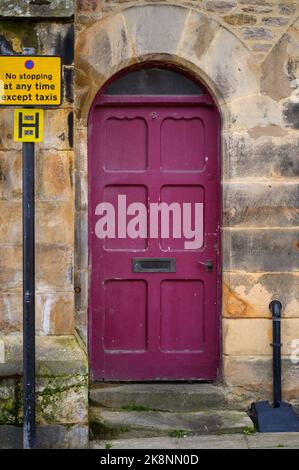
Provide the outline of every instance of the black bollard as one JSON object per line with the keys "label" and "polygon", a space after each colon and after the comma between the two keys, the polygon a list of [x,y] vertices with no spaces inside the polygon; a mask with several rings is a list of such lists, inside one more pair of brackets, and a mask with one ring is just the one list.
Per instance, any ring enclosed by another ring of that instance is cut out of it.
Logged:
{"label": "black bollard", "polygon": [[281,302],[277,300],[273,300],[269,305],[269,308],[272,313],[272,321],[273,341],[272,345],[273,349],[273,406],[276,408],[280,406],[281,398],[281,345],[281,312],[282,306]]}
{"label": "black bollard", "polygon": [[267,401],[256,402],[251,405],[249,412],[251,418],[255,425],[256,429],[260,432],[299,432],[299,420],[292,406],[282,400],[281,395],[281,324],[281,316],[282,306],[281,302],[277,300],[273,300],[269,305],[269,308],[272,313],[272,324],[273,338],[272,342],[273,352],[273,405]]}

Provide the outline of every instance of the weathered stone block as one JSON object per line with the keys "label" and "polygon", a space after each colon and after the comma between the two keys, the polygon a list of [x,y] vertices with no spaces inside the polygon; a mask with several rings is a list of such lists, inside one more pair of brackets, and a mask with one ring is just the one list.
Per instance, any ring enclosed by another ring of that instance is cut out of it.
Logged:
{"label": "weathered stone block", "polygon": [[78,0],[76,3],[77,12],[79,13],[82,12],[93,12],[98,11],[101,9],[102,5],[102,0]]}
{"label": "weathered stone block", "polygon": [[75,52],[76,72],[75,77],[76,97],[75,98],[78,118],[82,120],[85,124],[92,101],[95,95],[102,85],[111,74],[112,68],[120,63],[124,66],[132,63],[132,58],[135,54],[131,43],[127,36],[127,29],[125,20],[122,14],[118,14],[110,18],[104,19],[100,24],[96,23],[79,34],[77,36]]}
{"label": "weathered stone block", "polygon": [[62,109],[49,110],[45,111],[45,118],[44,135],[43,142],[39,143],[39,148],[43,149],[58,150],[71,150],[69,134],[72,130],[69,126],[68,116],[70,111],[66,109],[60,108]]}
{"label": "weathered stone block", "polygon": [[238,3],[234,0],[225,1],[221,0],[210,0],[205,3],[205,8],[209,11],[213,11],[221,13],[225,13],[228,11],[232,10],[237,4]]}
{"label": "weathered stone block", "polygon": [[209,47],[211,42],[214,38],[219,30],[220,24],[212,18],[209,18],[200,12],[195,11],[191,11],[186,20],[183,33],[177,50],[180,54],[190,58],[193,62],[197,62]]}
{"label": "weathered stone block", "polygon": [[299,119],[298,115],[299,111],[299,103],[290,101],[286,103],[285,102],[283,113],[285,122],[287,127],[291,127],[295,129],[299,129]]}
{"label": "weathered stone block", "polygon": [[29,1],[19,0],[14,0],[13,4],[10,0],[2,0],[0,7],[0,16],[8,17],[8,16],[17,18],[22,17],[71,17],[74,13],[74,9],[73,0],[53,0],[49,1],[45,0],[33,0]]}
{"label": "weathered stone block", "polygon": [[39,48],[40,53],[47,55],[56,55],[61,56],[63,65],[70,65],[73,63],[74,55],[74,33],[73,24],[66,23],[50,22],[37,23],[36,29],[38,34]]}
{"label": "weathered stone block", "polygon": [[87,172],[88,164],[88,149],[87,144],[88,140],[87,129],[86,127],[84,128],[79,128],[75,129],[75,137],[74,141],[75,149],[75,166],[77,171],[82,172]]}
{"label": "weathered stone block", "polygon": [[[0,54],[11,53],[18,54],[22,54],[22,47],[33,47],[38,51],[38,37],[37,32],[35,27],[36,25],[30,21],[26,20],[23,18],[21,22],[19,21],[15,22],[9,19],[8,14],[5,19],[6,20],[0,19],[0,36],[2,40],[6,40],[7,42],[6,49],[8,46],[9,50],[6,52],[2,50]],[[0,48],[1,51],[1,45]]]}
{"label": "weathered stone block", "polygon": [[223,264],[225,270],[252,272],[289,272],[298,270],[299,246],[299,235],[298,230],[269,229],[251,230],[223,230]]}
{"label": "weathered stone block", "polygon": [[260,53],[264,52],[268,52],[271,48],[271,43],[262,43],[258,42],[254,44],[251,44],[250,46],[252,51],[256,52],[260,52]]}
{"label": "weathered stone block", "polygon": [[261,21],[262,21],[262,23],[269,27],[281,27],[287,24],[289,20],[288,18],[280,17],[263,17]]}
{"label": "weathered stone block", "polygon": [[39,378],[37,382],[36,394],[37,412],[37,423],[41,425],[50,424],[87,424],[88,420],[88,378],[85,376],[68,376],[64,377]]}
{"label": "weathered stone block", "polygon": [[278,101],[289,96],[292,92],[291,83],[287,75],[288,63],[290,60],[290,55],[288,52],[288,39],[287,35],[284,35],[273,48],[262,64],[262,74],[261,89],[263,93]]}
{"label": "weathered stone block", "polygon": [[256,24],[257,20],[255,16],[241,13],[237,13],[237,14],[228,15],[223,17],[223,20],[227,23],[234,26],[239,26],[247,24],[251,25]]}
{"label": "weathered stone block", "polygon": [[82,211],[87,210],[88,198],[88,177],[87,172],[80,172],[76,170],[75,171],[75,204],[76,208],[78,211]]}
{"label": "weathered stone block", "polygon": [[259,5],[263,6],[267,5],[271,5],[272,1],[272,0],[269,1],[269,2],[266,0],[239,0],[240,5],[241,4],[254,5]]}
{"label": "weathered stone block", "polygon": [[0,199],[6,199],[8,198],[9,186],[9,171],[8,158],[6,152],[0,151]]}
{"label": "weathered stone block", "polygon": [[0,284],[2,289],[8,289],[21,287],[22,283],[22,250],[21,246],[5,245],[0,245]]}
{"label": "weathered stone block", "polygon": [[223,184],[223,190],[224,200],[223,205],[224,209],[223,214],[223,225],[231,227],[236,226],[274,227],[299,226],[299,185],[278,183],[274,180],[267,183],[244,182],[240,183],[231,182]]}
{"label": "weathered stone block", "polygon": [[[37,293],[36,296],[36,333],[43,335],[70,335],[74,333],[74,296],[73,292]],[[5,333],[22,331],[22,318],[23,314],[22,307],[22,290],[9,290],[7,291],[0,291],[0,332]]]}
{"label": "weathered stone block", "polygon": [[135,46],[136,56],[154,53],[165,53],[174,54],[183,32],[185,21],[188,13],[188,9],[177,6],[172,6],[170,15],[170,8],[165,5],[148,5],[141,8],[135,7],[125,10],[124,15],[130,36]]}
{"label": "weathered stone block", "polygon": [[20,201],[0,201],[0,243],[9,243],[22,244],[22,206]]}
{"label": "weathered stone block", "polygon": [[[256,62],[250,51],[242,44],[238,38],[225,28],[221,28],[214,38],[210,41],[210,45],[201,58],[196,63],[200,69],[204,71],[206,77],[211,80],[218,93],[218,100],[225,99],[231,101],[235,99],[238,103],[238,97],[251,96],[259,92],[259,70]],[[251,100],[254,104],[255,101],[252,96]]]}
{"label": "weathered stone block", "polygon": [[295,177],[299,177],[299,161],[298,157],[299,147],[299,139],[293,135],[284,135],[283,130],[276,126],[258,127],[252,129],[250,135],[246,132],[227,133],[223,134],[224,151],[225,157],[223,160],[223,170],[224,178],[232,178],[245,177],[264,177],[268,178]]}
{"label": "weathered stone block", "polygon": [[244,27],[242,30],[242,35],[243,39],[248,40],[258,40],[256,39],[263,40],[272,40],[273,38],[273,34],[270,29],[267,29],[263,27]]}
{"label": "weathered stone block", "polygon": [[[37,425],[56,425],[59,430],[59,425],[67,426],[66,432],[70,428],[74,429],[72,425],[76,425],[81,427],[87,427],[88,419],[88,378],[86,374],[80,375],[68,375],[57,377],[53,376],[41,377],[37,377],[36,384],[36,397]],[[22,404],[23,400],[22,393],[22,378],[16,379],[4,379],[0,380],[0,425],[21,425],[23,417]],[[76,443],[82,442],[83,435],[81,430],[80,434],[72,432],[70,436],[74,439]],[[56,446],[52,439],[43,444],[50,447]],[[64,436],[60,435],[62,439],[59,447],[65,447]],[[0,426],[0,447],[3,448],[3,442]],[[67,447],[72,443],[67,442]],[[77,441],[81,434],[81,440]],[[61,431],[65,428],[61,427]]]}
{"label": "weathered stone block", "polygon": [[279,13],[285,15],[291,15],[295,14],[296,10],[296,5],[295,3],[291,3],[287,2],[289,3],[282,3],[278,5]]}
{"label": "weathered stone block", "polygon": [[10,198],[15,199],[21,199],[22,195],[22,152],[13,151],[6,153],[9,164],[9,173],[8,177],[9,185],[9,194]]}
{"label": "weathered stone block", "polygon": [[243,12],[248,13],[254,13],[252,14],[261,13],[270,13],[274,11],[274,5],[269,3],[262,4],[258,4],[253,2],[251,2],[241,8]]}
{"label": "weathered stone block", "polygon": [[73,152],[56,152],[51,150],[49,151],[44,151],[40,152],[37,158],[37,197],[41,199],[48,200],[54,199],[57,200],[64,200],[72,202],[73,198]]}
{"label": "weathered stone block", "polygon": [[[225,355],[234,356],[260,356],[272,354],[272,349],[270,345],[272,341],[272,321],[269,319],[223,319],[223,348]],[[294,350],[294,341],[297,340],[299,346],[299,319],[283,319],[281,323],[282,327],[282,355],[291,355]]]}
{"label": "weathered stone block", "polygon": [[15,290],[1,291],[0,289],[0,332],[4,333],[16,331],[21,331],[22,325],[22,291],[18,290],[14,291]]}
{"label": "weathered stone block", "polygon": [[53,292],[53,288],[60,289],[72,289],[73,267],[73,250],[59,245],[50,245],[38,244],[36,247],[36,271],[37,287],[40,292],[49,291]]}
{"label": "weathered stone block", "polygon": [[284,124],[282,114],[282,109],[281,105],[269,97],[258,94],[255,96],[245,96],[232,102],[230,110],[231,112],[231,125],[237,130],[250,130],[257,127],[276,126],[284,128]]}
{"label": "weathered stone block", "polygon": [[[37,426],[36,448],[41,449],[81,449],[89,447],[89,431],[87,425],[69,425],[65,426],[61,425],[49,425],[45,426]],[[0,426],[0,449],[22,449],[23,445],[23,441],[22,428],[20,427],[9,425]]]}
{"label": "weathered stone block", "polygon": [[[82,350],[74,336],[36,336],[36,356],[37,360],[36,369],[36,373],[38,377],[49,378],[54,378],[76,376],[78,380],[85,380],[83,376],[87,376],[88,372],[88,365],[86,353]],[[22,374],[22,333],[13,333],[1,336],[1,340],[4,341],[5,350],[4,361],[0,363],[0,376],[7,377]]]}
{"label": "weathered stone block", "polygon": [[22,144],[18,142],[14,142],[13,138],[14,126],[14,110],[6,108],[0,108],[0,150],[21,150]]}
{"label": "weathered stone block", "polygon": [[36,206],[36,242],[42,244],[42,243],[55,244],[73,245],[74,239],[74,218],[72,200],[67,202],[61,201],[57,202],[51,201],[39,201]]}
{"label": "weathered stone block", "polygon": [[[272,358],[254,356],[224,356],[224,379],[226,384],[231,386],[244,388],[247,392],[252,391],[256,400],[263,399],[271,399],[273,386],[272,381]],[[282,389],[284,400],[296,399],[298,397],[299,379],[299,364],[293,364],[290,359],[283,358],[282,363]]]}
{"label": "weathered stone block", "polygon": [[0,425],[7,424],[16,424],[16,414],[17,408],[16,399],[17,401],[16,392],[16,384],[14,378],[7,378],[3,379],[0,379]]}
{"label": "weathered stone block", "polygon": [[36,327],[37,333],[44,335],[70,335],[74,333],[74,294],[70,292],[65,292],[63,293],[53,293],[37,294],[36,303]]}
{"label": "weathered stone block", "polygon": [[299,293],[298,291],[299,273],[269,273],[265,274],[237,273],[233,273],[225,272],[223,276],[224,285],[223,286],[223,314],[225,317],[238,318],[248,318],[255,317],[272,318],[268,307],[271,300],[278,298],[282,303],[283,307],[282,314],[283,318],[299,318]]}

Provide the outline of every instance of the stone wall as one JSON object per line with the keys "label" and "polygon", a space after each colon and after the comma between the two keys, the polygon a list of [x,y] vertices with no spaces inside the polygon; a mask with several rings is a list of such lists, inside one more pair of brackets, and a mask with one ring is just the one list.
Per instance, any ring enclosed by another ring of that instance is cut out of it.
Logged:
{"label": "stone wall", "polygon": [[[87,116],[94,97],[106,80],[125,67],[150,60],[171,63],[190,72],[206,84],[218,103],[222,116],[223,250],[223,380],[236,393],[268,394],[271,387],[271,326],[268,303],[275,296],[283,301],[284,363],[284,390],[286,398],[296,399],[299,387],[299,366],[290,362],[291,340],[299,337],[298,256],[299,106],[299,2],[294,0],[196,0],[177,1],[77,0],[75,17],[76,47],[75,59],[76,83],[73,103],[73,1],[18,0],[13,2],[2,0],[0,7],[0,54],[20,53],[23,46],[35,46],[38,53],[61,54],[63,58],[64,100],[60,109],[46,110],[45,141],[36,145],[37,251],[37,330],[41,359],[38,371],[40,392],[52,397],[52,410],[45,399],[39,418],[40,423],[52,425],[62,416],[66,424],[85,426],[87,418],[87,377],[86,356],[78,344],[86,349],[89,266],[87,252]],[[4,407],[0,419],[2,423],[20,424],[20,351],[22,314],[21,291],[22,274],[21,247],[21,146],[13,142],[13,109],[0,108],[0,310],[1,350],[4,343],[6,361],[0,365]],[[60,397],[75,412],[65,417],[59,407]],[[71,406],[77,399],[82,405],[80,414]],[[63,361],[58,361],[55,347],[62,354]],[[77,357],[79,369],[74,366],[72,357]],[[45,383],[49,375],[52,384]]]}
{"label": "stone wall", "polygon": [[182,2],[111,1],[81,0],[77,2],[75,63],[76,71],[75,100],[76,114],[75,133],[77,137],[76,150],[76,207],[77,227],[81,227],[76,233],[76,276],[81,285],[81,292],[77,296],[77,317],[84,331],[86,327],[87,291],[89,269],[86,255],[87,191],[87,117],[93,99],[102,85],[118,71],[130,65],[151,60],[174,64],[190,72],[207,85],[218,103],[222,115],[223,257],[223,306],[222,310],[223,348],[223,381],[236,393],[244,394],[249,397],[270,396],[271,386],[271,324],[268,303],[275,297],[280,298],[284,305],[282,326],[284,335],[283,358],[284,372],[283,385],[285,397],[291,399],[298,398],[299,382],[299,366],[291,363],[292,340],[299,338],[298,255],[298,155],[299,137],[298,132],[299,38],[298,1],[190,1]]}
{"label": "stone wall", "polygon": [[262,60],[265,56],[272,48],[297,17],[299,6],[298,1],[294,0],[188,0],[184,1],[160,0],[154,0],[152,1],[142,0],[77,0],[77,19],[80,24],[90,25],[93,21],[101,19],[107,15],[127,8],[131,6],[151,4],[185,5],[195,10],[205,12],[210,18],[214,18],[218,21],[225,27],[229,28],[241,41],[245,43],[255,56]]}
{"label": "stone wall", "polygon": [[[37,54],[61,55],[63,62],[63,105],[57,109],[45,110],[45,125],[43,142],[36,145],[36,313],[37,349],[37,424],[42,427],[43,445],[70,446],[77,444],[82,447],[88,443],[88,372],[86,355],[75,337],[73,265],[74,261],[74,168],[73,129],[74,9],[72,0],[52,1],[35,0],[9,1],[2,0],[0,4],[0,54],[22,54],[22,47],[35,47]],[[0,112],[0,352],[0,424],[20,426],[22,420],[22,217],[21,144],[13,142],[13,109],[1,107]],[[10,437],[5,445],[16,445],[17,434],[6,429],[4,434]],[[4,438],[1,432],[0,441]]]}

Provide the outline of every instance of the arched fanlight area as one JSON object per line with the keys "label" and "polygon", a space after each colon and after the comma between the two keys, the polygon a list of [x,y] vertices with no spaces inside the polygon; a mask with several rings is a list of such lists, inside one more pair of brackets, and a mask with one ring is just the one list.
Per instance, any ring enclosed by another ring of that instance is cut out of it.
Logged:
{"label": "arched fanlight area", "polygon": [[196,96],[202,95],[204,91],[195,81],[183,74],[170,68],[165,68],[154,66],[131,71],[109,83],[104,90],[104,95],[198,95]]}

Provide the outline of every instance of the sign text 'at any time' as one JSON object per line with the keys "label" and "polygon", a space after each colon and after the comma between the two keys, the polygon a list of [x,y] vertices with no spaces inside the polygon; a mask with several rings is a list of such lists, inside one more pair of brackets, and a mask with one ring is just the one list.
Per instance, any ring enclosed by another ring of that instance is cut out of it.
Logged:
{"label": "sign text 'at any time'", "polygon": [[0,56],[0,105],[9,106],[59,106],[61,103],[61,58],[54,56]]}

